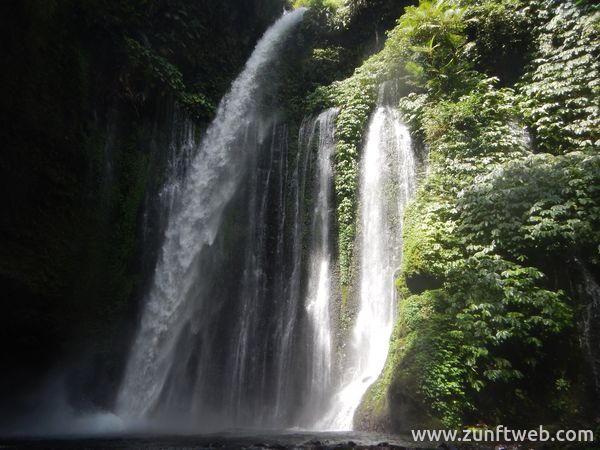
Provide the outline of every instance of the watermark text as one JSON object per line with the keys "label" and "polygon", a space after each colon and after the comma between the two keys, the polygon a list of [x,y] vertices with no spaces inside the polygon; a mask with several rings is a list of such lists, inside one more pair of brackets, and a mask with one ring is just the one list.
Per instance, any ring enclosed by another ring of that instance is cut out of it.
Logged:
{"label": "watermark text", "polygon": [[540,425],[537,429],[521,430],[511,429],[499,424],[497,427],[488,429],[436,430],[411,430],[413,441],[418,442],[514,442],[594,442],[594,432],[591,430],[558,430],[555,432],[550,432]]}

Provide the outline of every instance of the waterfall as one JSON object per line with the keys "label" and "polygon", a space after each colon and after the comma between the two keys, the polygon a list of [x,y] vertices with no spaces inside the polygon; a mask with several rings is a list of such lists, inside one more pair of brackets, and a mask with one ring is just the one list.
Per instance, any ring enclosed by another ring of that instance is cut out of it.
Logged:
{"label": "waterfall", "polygon": [[[267,31],[221,103],[215,119],[196,147],[193,130],[184,127],[169,181],[160,193],[161,209],[166,215],[164,238],[116,403],[116,412],[127,421],[153,421],[167,427],[192,427],[197,432],[236,427],[283,428],[300,425],[316,428],[351,429],[353,414],[367,388],[378,376],[384,365],[394,318],[395,303],[393,275],[400,262],[402,210],[414,189],[415,173],[410,138],[395,109],[386,105],[390,98],[383,85],[379,105],[371,120],[362,162],[360,186],[360,300],[347,364],[343,365],[339,392],[334,384],[332,316],[333,268],[333,169],[335,108],[304,120],[299,131],[297,148],[288,147],[288,128],[275,116],[278,83],[276,66],[285,38],[302,18],[303,9],[284,15]],[[325,420],[314,421],[330,409]]]}
{"label": "waterfall", "polygon": [[388,95],[385,83],[380,90],[378,106],[371,118],[361,162],[359,225],[359,304],[346,361],[340,388],[333,400],[331,409],[320,423],[320,428],[336,430],[352,430],[353,415],[367,389],[380,375],[386,360],[395,316],[396,302],[394,283],[394,274],[399,266],[402,250],[402,219],[405,206],[415,190],[416,169],[410,136],[396,109],[385,105]]}
{"label": "waterfall", "polygon": [[[225,363],[225,373],[230,373],[231,377],[226,383],[229,388],[223,401],[230,409],[227,415],[233,418],[233,424],[253,424],[275,425],[279,421],[270,411],[279,409],[280,404],[288,403],[283,397],[286,392],[286,377],[289,361],[273,360],[268,355],[283,355],[292,351],[293,334],[286,337],[281,324],[288,322],[291,331],[295,326],[295,310],[297,299],[289,296],[284,276],[287,271],[285,253],[286,203],[287,129],[284,125],[273,128],[269,151],[261,161],[254,158],[250,166],[259,168],[252,171],[246,186],[247,224],[244,230],[244,251],[240,293],[234,306],[234,313],[230,319],[233,330],[232,350]],[[201,390],[205,387],[198,383],[196,390]]]}
{"label": "waterfall", "polygon": [[311,333],[310,342],[312,357],[309,379],[309,390],[308,395],[310,408],[307,412],[310,416],[309,423],[314,423],[314,419],[324,408],[331,389],[332,365],[332,341],[330,307],[331,302],[332,278],[331,274],[332,264],[331,234],[333,174],[332,160],[335,148],[334,136],[335,122],[338,110],[332,108],[320,114],[312,123],[312,135],[317,124],[319,129],[315,187],[312,197],[315,201],[310,234],[311,239],[308,281],[306,300],[306,307]]}
{"label": "waterfall", "polygon": [[[284,234],[291,228],[284,208],[288,203],[287,129],[273,118],[268,104],[277,86],[272,67],[279,55],[286,37],[301,20],[305,10],[300,9],[282,16],[261,38],[245,67],[221,102],[215,118],[202,139],[172,206],[152,285],[146,297],[138,332],[132,347],[115,409],[123,417],[137,419],[152,416],[169,417],[176,423],[178,417],[200,418],[207,427],[247,424],[267,424],[280,409],[278,402],[292,402],[284,372],[293,370],[294,358],[268,358],[267,355],[292,353],[294,323],[297,310],[297,290],[293,286],[299,258],[285,241]],[[277,266],[279,275],[274,277],[272,268]]]}

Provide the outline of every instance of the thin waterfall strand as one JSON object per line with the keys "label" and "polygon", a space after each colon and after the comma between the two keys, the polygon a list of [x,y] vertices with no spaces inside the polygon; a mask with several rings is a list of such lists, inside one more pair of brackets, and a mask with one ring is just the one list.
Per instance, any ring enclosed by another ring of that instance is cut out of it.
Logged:
{"label": "thin waterfall strand", "polygon": [[335,430],[352,430],[354,414],[365,392],[381,373],[386,360],[395,316],[396,300],[394,285],[394,274],[399,265],[401,256],[402,220],[405,205],[414,192],[416,171],[410,136],[408,130],[402,123],[396,109],[388,106],[379,106],[372,117],[368,129],[367,140],[361,162],[359,252],[360,256],[359,281],[359,310],[356,317],[344,372],[347,376],[342,378],[342,384],[333,401],[331,409],[320,424],[320,428]]}
{"label": "thin waterfall strand", "polygon": [[333,173],[332,160],[335,148],[334,134],[337,109],[329,109],[319,115],[315,121],[319,129],[315,191],[313,197],[316,198],[311,229],[312,244],[310,258],[306,306],[311,332],[312,363],[310,372],[309,393],[310,415],[314,418],[323,408],[331,389],[332,365],[332,340],[330,311],[332,284],[331,272],[332,268],[331,235]]}

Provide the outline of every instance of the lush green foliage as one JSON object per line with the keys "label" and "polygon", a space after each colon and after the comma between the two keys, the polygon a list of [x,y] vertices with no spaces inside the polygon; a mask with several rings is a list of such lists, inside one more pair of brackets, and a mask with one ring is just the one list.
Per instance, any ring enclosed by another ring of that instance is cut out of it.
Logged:
{"label": "lush green foliage", "polygon": [[397,27],[390,33],[389,41],[386,46],[391,56],[404,62],[404,67],[411,76],[412,82],[419,86],[426,87],[436,92],[448,92],[456,88],[464,79],[463,73],[470,67],[469,62],[460,57],[466,41],[464,15],[464,8],[458,7],[454,2],[447,0],[427,0],[420,2],[418,7],[411,6],[407,8],[405,13],[400,19]]}
{"label": "lush green foliage", "polygon": [[[542,289],[539,282],[545,278],[539,270],[505,260],[489,247],[490,241],[478,247],[461,227],[470,219],[479,226],[482,222],[503,226],[505,215],[491,215],[489,210],[474,218],[460,206],[471,186],[479,187],[478,176],[512,161],[521,161],[528,153],[524,133],[514,123],[516,113],[513,92],[507,89],[495,90],[493,80],[482,80],[470,93],[454,102],[446,100],[427,105],[421,104],[412,96],[401,104],[407,110],[416,106],[424,111],[412,110],[411,117],[420,124],[425,140],[430,148],[430,172],[407,214],[403,271],[405,293],[418,292],[438,284],[441,288],[434,314],[447,318],[438,322],[436,332],[449,337],[437,342],[436,352],[429,352],[425,361],[417,357],[414,364],[420,364],[416,384],[424,403],[448,425],[457,425],[476,410],[482,415],[484,408],[475,401],[480,390],[501,391],[504,398],[512,398],[517,405],[516,387],[507,383],[520,380],[527,369],[531,371],[546,358],[542,344],[569,325],[570,311],[561,294]],[[422,339],[425,346],[433,336],[415,329],[415,343]],[[493,410],[486,410],[488,421],[497,415]]]}
{"label": "lush green foliage", "polygon": [[[551,395],[559,384],[573,397],[577,378],[570,370],[572,357],[555,358],[556,351],[575,356],[578,351],[572,340],[576,304],[566,291],[572,287],[556,274],[552,262],[574,264],[575,259],[598,264],[600,204],[598,158],[592,148],[597,137],[597,86],[600,81],[594,57],[597,51],[597,19],[593,10],[567,5],[556,11],[545,3],[508,0],[501,2],[434,2],[422,1],[419,7],[408,8],[377,59],[388,68],[372,70],[372,74],[403,74],[417,91],[401,99],[400,108],[413,132],[429,149],[428,172],[405,216],[404,255],[398,286],[402,298],[397,327],[384,373],[365,398],[356,422],[383,425],[403,412],[391,400],[399,396],[406,403],[426,410],[451,427],[471,421],[502,422],[533,420],[537,411],[555,419],[581,412],[581,402],[557,402],[543,410],[535,403]],[[564,156],[535,155],[524,122],[532,126],[535,146],[556,154],[586,148]],[[524,70],[523,66],[532,34],[536,36],[536,56]],[[503,60],[512,57],[522,65],[509,73],[498,68]],[[497,87],[515,81],[523,73],[516,90]],[[515,42],[514,52],[506,49]]]}
{"label": "lush green foliage", "polygon": [[523,114],[535,134],[535,145],[542,151],[558,154],[578,149],[588,149],[600,146],[600,66],[600,11],[592,13],[568,3],[558,5],[553,2],[542,2],[542,10],[547,20],[539,24],[535,56],[527,74],[519,84]]}
{"label": "lush green foliage", "polygon": [[545,154],[533,155],[523,160],[510,162],[478,179],[472,187],[464,191],[457,205],[462,219],[459,231],[465,243],[489,245],[488,250],[501,252],[517,260],[537,259],[550,255],[563,255],[580,256],[595,263],[600,261],[600,250],[597,246],[600,241],[600,156],[596,154],[590,155],[580,152],[573,152],[561,157]]}
{"label": "lush green foliage", "polygon": [[476,69],[491,76],[498,77],[502,85],[507,85],[515,82],[522,74],[529,55],[533,38],[533,20],[530,8],[524,0],[484,1],[463,0],[458,3],[466,7],[464,18],[466,26],[466,31],[469,41],[465,48],[466,58],[473,62]]}
{"label": "lush green foliage", "polygon": [[449,262],[464,254],[455,232],[458,226],[456,201],[463,189],[470,185],[476,174],[486,173],[491,167],[502,162],[522,157],[527,151],[522,131],[511,123],[515,117],[515,110],[511,103],[511,91],[507,89],[494,90],[494,79],[486,79],[481,81],[471,94],[460,98],[456,102],[446,101],[429,104],[413,95],[403,99],[400,106],[412,125],[419,128],[430,148],[430,175],[424,181],[416,200],[407,212],[404,250],[403,271],[409,280],[418,274],[427,273],[441,280]]}

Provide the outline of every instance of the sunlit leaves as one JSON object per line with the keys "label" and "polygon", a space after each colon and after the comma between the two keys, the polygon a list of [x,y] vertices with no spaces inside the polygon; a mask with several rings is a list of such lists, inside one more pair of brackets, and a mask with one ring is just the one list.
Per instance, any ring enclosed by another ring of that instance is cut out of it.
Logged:
{"label": "sunlit leaves", "polygon": [[[462,194],[458,206],[461,217],[461,232],[466,242],[479,243],[492,242],[497,250],[513,256],[525,255],[537,249],[549,254],[566,254],[584,252],[600,241],[600,155],[588,155],[582,152],[574,152],[563,156],[555,156],[547,154],[533,155],[523,160],[511,162],[480,178]],[[503,220],[487,220],[491,217]],[[597,261],[600,254],[592,257]]]}
{"label": "sunlit leaves", "polygon": [[[535,132],[537,144],[541,150],[556,154],[577,150],[597,148],[600,144],[600,64],[598,59],[600,55],[600,11],[592,12],[575,6],[569,2],[559,5],[552,5],[558,11],[550,20],[540,25],[535,58],[532,62],[528,73],[519,85],[520,100],[523,114]],[[551,2],[540,2],[545,5]]]}
{"label": "sunlit leaves", "polygon": [[395,54],[404,61],[404,67],[415,84],[428,88],[436,92],[447,92],[461,86],[462,74],[470,68],[470,63],[460,55],[466,42],[465,29],[465,24],[463,20],[464,8],[457,7],[456,3],[446,0],[420,1],[419,7],[409,6],[399,21],[398,26],[389,35],[389,51]]}

